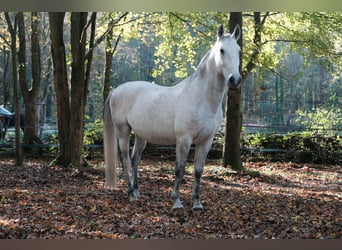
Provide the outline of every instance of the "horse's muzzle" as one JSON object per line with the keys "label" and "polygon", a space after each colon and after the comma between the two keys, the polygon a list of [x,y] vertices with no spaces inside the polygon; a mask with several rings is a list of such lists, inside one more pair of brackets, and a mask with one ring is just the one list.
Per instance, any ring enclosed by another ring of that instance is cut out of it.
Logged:
{"label": "horse's muzzle", "polygon": [[238,76],[231,75],[231,76],[228,80],[228,84],[230,89],[238,89],[240,87],[242,80],[240,75]]}

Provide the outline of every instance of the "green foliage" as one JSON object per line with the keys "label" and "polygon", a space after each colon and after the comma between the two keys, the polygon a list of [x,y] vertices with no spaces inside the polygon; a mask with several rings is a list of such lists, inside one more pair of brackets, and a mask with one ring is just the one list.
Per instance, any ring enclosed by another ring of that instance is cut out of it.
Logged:
{"label": "green foliage", "polygon": [[302,12],[287,12],[285,13],[280,13],[272,15],[267,21],[269,22],[265,27],[265,35],[267,35],[267,40],[272,41],[281,41],[288,42],[294,50],[303,55],[305,59],[309,58],[311,56],[318,58],[329,55],[330,62],[341,63],[340,57],[341,49],[338,45],[341,41],[342,28],[341,27],[342,17],[341,13],[330,13],[314,12],[310,13]]}
{"label": "green foliage", "polygon": [[333,134],[337,131],[342,129],[342,109],[338,107],[329,107],[331,108],[318,107],[311,111],[311,112],[303,110],[297,110],[297,116],[298,114],[297,122],[303,126],[308,130],[311,131],[313,130],[319,133],[329,134]]}
{"label": "green foliage", "polygon": [[251,152],[256,150],[260,153],[256,155],[258,159],[268,157],[269,160],[284,161],[317,163],[336,164],[340,164],[340,157],[342,154],[342,137],[337,135],[329,136],[317,134],[313,134],[309,132],[303,132],[301,133],[293,133],[284,135],[278,134],[249,134],[244,137],[242,144],[244,148]]}
{"label": "green foliage", "polygon": [[58,146],[57,146],[59,142],[58,139],[58,135],[54,132],[44,132],[41,139],[45,143],[50,146],[44,147],[42,149],[42,153],[46,156],[56,156],[58,151]]}
{"label": "green foliage", "polygon": [[189,13],[181,13],[167,12],[160,15],[159,20],[161,21],[160,28],[156,34],[156,36],[160,42],[156,47],[155,60],[155,67],[152,72],[152,76],[156,78],[156,82],[166,85],[172,84],[190,75],[196,68],[200,60],[216,39],[216,33],[218,26],[222,23],[226,24],[228,22],[226,13],[207,13],[203,12]]}
{"label": "green foliage", "polygon": [[94,122],[87,124],[85,129],[84,132],[83,144],[86,145],[91,145],[95,144],[98,145],[102,145],[103,143],[103,120],[101,119],[96,119]]}
{"label": "green foliage", "polygon": [[93,159],[94,157],[98,157],[103,158],[103,151],[98,149],[102,149],[103,141],[103,120],[101,119],[97,119],[93,122],[91,122],[86,125],[84,130],[83,145],[83,156],[89,158]]}

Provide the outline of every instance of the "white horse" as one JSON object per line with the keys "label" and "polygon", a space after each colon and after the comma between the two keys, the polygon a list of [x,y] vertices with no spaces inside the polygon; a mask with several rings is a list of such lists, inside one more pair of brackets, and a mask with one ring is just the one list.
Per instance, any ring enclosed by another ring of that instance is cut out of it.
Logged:
{"label": "white horse", "polygon": [[[216,44],[206,54],[202,59],[196,71],[189,77],[172,87],[164,87],[147,82],[139,81],[128,82],[119,86],[110,93],[105,103],[104,116],[104,148],[106,181],[105,186],[110,189],[116,187],[116,168],[118,164],[118,143],[121,152],[122,162],[128,186],[128,192],[131,201],[136,200],[140,197],[138,186],[138,165],[147,142],[163,145],[176,145],[176,159],[174,188],[171,195],[174,202],[173,209],[182,209],[183,205],[180,200],[179,189],[181,181],[184,175],[186,161],[190,147],[192,143],[196,145],[194,168],[194,180],[192,195],[194,202],[193,210],[202,210],[199,193],[200,181],[208,151],[211,147],[213,139],[220,125],[223,115],[221,104],[227,88],[238,88],[241,82],[241,77],[239,71],[239,58],[240,48],[237,42],[241,33],[240,27],[236,26],[232,34],[224,34],[223,24],[218,28]],[[129,147],[129,141],[131,130],[135,135],[135,142],[130,156]]]}

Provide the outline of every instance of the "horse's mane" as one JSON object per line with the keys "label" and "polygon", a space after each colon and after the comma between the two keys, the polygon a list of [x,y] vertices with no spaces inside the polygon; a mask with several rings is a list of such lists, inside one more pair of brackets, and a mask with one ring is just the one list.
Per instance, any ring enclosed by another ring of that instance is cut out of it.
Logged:
{"label": "horse's mane", "polygon": [[195,76],[199,74],[200,76],[201,77],[202,77],[206,68],[206,64],[209,58],[210,52],[211,54],[212,49],[210,49],[204,56],[201,60],[192,76]]}

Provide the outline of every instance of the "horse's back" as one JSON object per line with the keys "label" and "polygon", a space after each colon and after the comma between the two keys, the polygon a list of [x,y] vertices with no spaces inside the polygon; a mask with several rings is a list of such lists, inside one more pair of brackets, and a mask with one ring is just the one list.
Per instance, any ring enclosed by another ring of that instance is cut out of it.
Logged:
{"label": "horse's back", "polygon": [[145,92],[144,89],[148,89],[152,83],[140,81],[127,82],[120,85],[111,92],[110,97],[110,101],[109,99],[113,121],[117,123],[127,123],[127,115],[135,104],[140,95]]}
{"label": "horse's back", "polygon": [[147,82],[141,81],[137,81],[133,82],[128,82],[121,85],[112,92],[111,101],[112,114],[114,123],[118,126],[128,124],[133,131],[142,138],[150,142],[158,144],[175,144],[176,139],[174,129],[175,105],[177,98],[175,88],[169,87],[165,87]]}
{"label": "horse's back", "polygon": [[153,85],[152,83],[144,81],[134,81],[130,82],[127,82],[120,85],[116,88],[113,91],[112,95],[114,95],[113,99],[123,98],[128,99],[126,98],[132,99],[130,98],[135,98],[143,91],[147,89],[150,89]]}
{"label": "horse's back", "polygon": [[138,109],[151,108],[153,105],[155,109],[155,103],[159,108],[163,102],[163,101],[167,102],[171,101],[172,97],[172,92],[170,87],[166,87],[154,84],[150,82],[142,81],[134,81],[130,82],[127,82],[120,85],[115,89],[113,90],[111,104],[112,106],[116,104],[117,108],[133,108],[135,105],[140,108]]}

